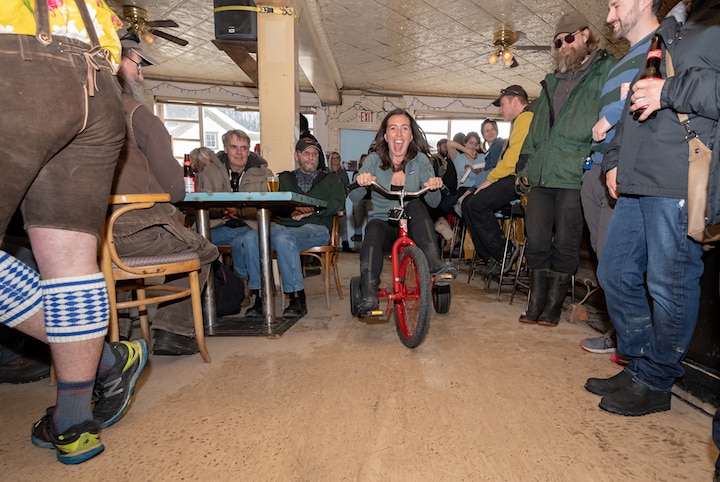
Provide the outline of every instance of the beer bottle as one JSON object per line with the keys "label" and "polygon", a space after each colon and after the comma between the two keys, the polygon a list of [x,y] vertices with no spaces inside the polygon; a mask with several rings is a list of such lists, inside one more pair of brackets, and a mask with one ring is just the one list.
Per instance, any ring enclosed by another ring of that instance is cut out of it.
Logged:
{"label": "beer bottle", "polygon": [[192,167],[190,159],[189,154],[184,154],[184,163],[183,167],[184,171],[184,183],[185,193],[192,193],[196,192],[196,178],[194,173]]}
{"label": "beer bottle", "polygon": [[[662,59],[661,38],[657,33],[652,38],[646,60],[645,68],[640,79],[657,79],[659,80],[663,78],[660,68]],[[633,119],[637,121],[644,111],[647,106],[637,109],[633,114]],[[655,117],[656,111],[647,118],[651,119]]]}

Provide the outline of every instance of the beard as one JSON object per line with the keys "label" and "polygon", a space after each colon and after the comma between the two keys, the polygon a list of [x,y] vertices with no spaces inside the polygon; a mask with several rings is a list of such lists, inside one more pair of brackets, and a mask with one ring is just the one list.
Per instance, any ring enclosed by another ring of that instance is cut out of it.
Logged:
{"label": "beard", "polygon": [[632,30],[636,25],[639,19],[640,13],[637,9],[632,9],[624,19],[618,19],[619,26],[618,30],[613,32],[613,39],[617,40],[626,39],[628,32]]}
{"label": "beard", "polygon": [[124,93],[132,97],[139,102],[146,105],[145,91],[143,82],[136,79],[129,79],[123,76],[120,71],[118,75]]}
{"label": "beard", "polygon": [[557,51],[554,62],[556,71],[563,73],[576,70],[581,67],[586,58],[590,54],[590,50],[586,44],[583,44],[579,47],[571,47],[568,53],[564,54],[560,51]]}

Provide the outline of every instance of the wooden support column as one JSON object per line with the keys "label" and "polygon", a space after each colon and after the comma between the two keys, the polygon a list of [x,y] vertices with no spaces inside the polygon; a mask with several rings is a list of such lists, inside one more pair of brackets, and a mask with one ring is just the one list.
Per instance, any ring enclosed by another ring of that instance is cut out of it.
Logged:
{"label": "wooden support column", "polygon": [[294,149],[298,134],[299,90],[299,73],[296,24],[293,16],[259,13],[257,17],[258,25],[258,89],[260,113],[260,130],[262,153],[274,173],[295,169]]}

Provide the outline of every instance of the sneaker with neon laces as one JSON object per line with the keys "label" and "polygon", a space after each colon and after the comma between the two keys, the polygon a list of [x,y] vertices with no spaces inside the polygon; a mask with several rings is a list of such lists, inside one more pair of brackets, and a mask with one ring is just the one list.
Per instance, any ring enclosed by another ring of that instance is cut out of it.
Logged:
{"label": "sneaker with neon laces", "polygon": [[97,378],[94,389],[95,404],[93,408],[94,421],[102,428],[109,427],[121,418],[129,404],[135,388],[136,383],[144,368],[148,357],[148,352],[146,342],[142,340],[114,342],[110,344],[117,360],[114,366],[104,374]]}
{"label": "sneaker with neon laces", "polygon": [[34,445],[43,448],[55,448],[57,458],[61,463],[73,465],[81,463],[99,454],[105,450],[100,438],[100,428],[95,421],[89,420],[71,427],[61,434],[56,434],[53,426],[52,417],[55,407],[48,407],[45,415],[34,423],[31,435],[31,440]]}
{"label": "sneaker with neon laces", "polygon": [[614,331],[612,329],[598,337],[586,338],[580,342],[580,346],[585,350],[591,353],[602,354],[613,353],[617,352],[616,344],[614,336]]}

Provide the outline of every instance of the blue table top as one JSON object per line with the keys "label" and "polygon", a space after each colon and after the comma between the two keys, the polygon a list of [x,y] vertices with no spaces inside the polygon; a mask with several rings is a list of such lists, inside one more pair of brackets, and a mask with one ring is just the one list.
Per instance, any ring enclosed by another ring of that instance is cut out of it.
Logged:
{"label": "blue table top", "polygon": [[225,207],[234,205],[246,207],[266,207],[270,208],[280,206],[304,206],[327,207],[326,201],[300,194],[291,192],[284,191],[282,192],[199,192],[186,194],[183,200],[176,204],[196,208]]}

